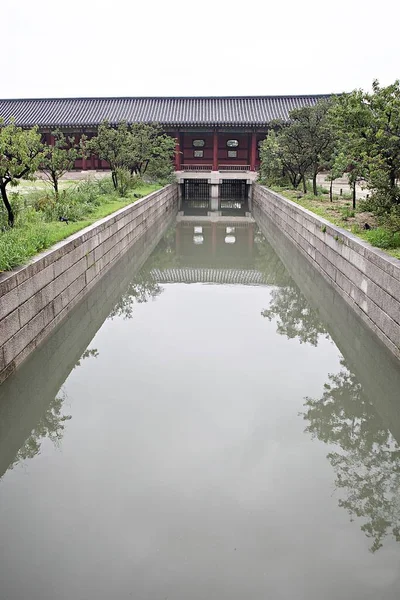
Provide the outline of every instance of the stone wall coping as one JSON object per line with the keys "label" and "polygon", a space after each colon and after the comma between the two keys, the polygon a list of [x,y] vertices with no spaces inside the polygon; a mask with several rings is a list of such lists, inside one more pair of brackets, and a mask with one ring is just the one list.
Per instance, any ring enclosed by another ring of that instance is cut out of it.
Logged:
{"label": "stone wall coping", "polygon": [[333,223],[276,192],[265,186],[259,185],[278,200],[285,203],[310,218],[312,222],[326,226],[328,233],[342,236],[342,241],[363,256],[373,262],[383,270],[389,273],[400,281],[400,260],[391,256],[362,239],[351,232],[333,224]]}
{"label": "stone wall coping", "polygon": [[121,208],[107,216],[76,232],[45,250],[32,257],[28,262],[11,270],[0,273],[0,298],[13,289],[75,248],[130,213],[132,209],[136,210],[145,205],[162,192],[164,193],[169,188],[173,189],[175,184],[169,184]]}

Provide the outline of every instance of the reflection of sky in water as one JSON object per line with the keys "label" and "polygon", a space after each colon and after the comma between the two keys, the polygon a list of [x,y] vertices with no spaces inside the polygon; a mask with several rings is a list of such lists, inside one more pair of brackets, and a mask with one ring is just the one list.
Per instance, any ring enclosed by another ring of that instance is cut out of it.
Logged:
{"label": "reflection of sky in water", "polygon": [[[61,415],[72,415],[57,446],[44,436],[39,453],[7,471],[0,483],[0,572],[5,600],[46,600],[130,598],[219,599],[288,599],[315,600],[399,598],[399,547],[389,534],[377,553],[370,553],[371,540],[337,503],[348,491],[336,489],[336,472],[326,455],[330,452],[369,460],[368,443],[384,440],[385,427],[375,407],[361,394],[357,379],[329,379],[329,374],[345,373],[338,348],[323,332],[316,313],[282,273],[282,266],[259,235],[248,270],[256,268],[272,281],[282,281],[282,285],[163,284],[160,289],[142,276],[129,288],[133,304],[125,300],[88,343],[90,349],[64,383]],[[173,235],[149,266],[171,268],[185,259],[176,255]],[[335,428],[323,427],[315,439],[303,429],[326,418],[326,407]],[[205,230],[193,232],[189,235],[204,235],[203,264],[213,265],[212,245]],[[361,427],[358,446],[346,451],[332,437],[340,428],[342,439],[354,441]],[[72,330],[84,329],[84,311]],[[301,413],[314,409],[313,419],[304,419]],[[67,331],[54,352],[66,343]],[[222,230],[220,240],[233,233]],[[104,300],[104,290],[99,290],[98,300]],[[56,379],[57,368],[47,375]],[[260,315],[268,308],[270,319]]]}

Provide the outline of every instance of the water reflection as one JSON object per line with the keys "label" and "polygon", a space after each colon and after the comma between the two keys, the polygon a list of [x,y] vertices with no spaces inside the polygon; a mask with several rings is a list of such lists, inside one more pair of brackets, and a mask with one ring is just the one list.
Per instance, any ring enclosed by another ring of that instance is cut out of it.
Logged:
{"label": "water reflection", "polygon": [[[23,573],[18,580],[7,574],[8,589],[17,590],[12,598],[29,597],[40,600],[80,597],[74,571],[79,570],[78,587],[89,589],[88,598],[108,598],[117,584],[117,597],[168,597],[295,598],[373,598],[398,587],[395,574],[397,555],[389,541],[399,539],[399,368],[327,286],[269,229],[265,238],[252,220],[183,219],[171,228],[159,227],[138,243],[18,372],[0,388],[0,472],[36,456],[22,485],[15,470],[2,479],[2,499],[17,521],[24,514],[33,525],[22,534],[20,559],[9,560]],[[39,540],[49,582],[30,571],[31,549]],[[19,558],[14,528],[4,526],[3,537]],[[49,518],[41,504],[52,509],[57,526],[45,528]],[[15,485],[18,492],[18,507],[9,509]],[[45,439],[63,447],[55,457]],[[31,595],[20,593],[24,584],[35,586]],[[65,480],[65,490],[57,493],[55,481]],[[335,344],[344,358],[339,370]],[[54,547],[63,548],[52,563]],[[371,555],[364,534],[370,537]],[[337,488],[331,499],[333,479]],[[207,589],[197,582],[211,582]],[[350,525],[345,510],[355,522]]]}
{"label": "water reflection", "polygon": [[[97,285],[54,332],[28,359],[19,369],[0,386],[0,480],[6,471],[26,459],[37,455],[44,440],[49,439],[56,444],[60,444],[67,422],[72,417],[62,413],[66,398],[62,389],[63,383],[75,367],[80,366],[85,359],[98,357],[98,350],[89,347],[92,339],[107,317],[122,316],[130,318],[135,303],[145,302],[161,293],[160,286],[140,269],[171,224],[171,216],[154,224],[148,231],[125,255],[114,268],[105,275]],[[162,261],[161,250],[158,254],[158,261]]]}
{"label": "water reflection", "polygon": [[71,415],[66,415],[62,414],[62,407],[65,400],[64,394],[54,398],[50,403],[45,413],[31,432],[30,435],[18,451],[13,461],[7,468],[12,469],[21,461],[34,458],[40,451],[41,445],[44,438],[48,438],[56,447],[60,444],[65,427],[65,422],[71,419]]}
{"label": "water reflection", "polygon": [[298,286],[292,283],[285,287],[276,289],[271,292],[271,301],[269,307],[262,312],[262,316],[267,318],[270,321],[277,320],[277,331],[280,335],[284,335],[289,339],[298,339],[300,343],[308,343],[314,346],[318,345],[320,337],[330,338],[326,328],[320,318],[318,309],[312,307],[300,291]]}
{"label": "water reflection", "polygon": [[371,539],[371,551],[375,552],[382,547],[385,536],[392,534],[398,543],[400,539],[400,447],[389,430],[383,424],[373,403],[364,392],[361,385],[342,358],[342,368],[338,374],[329,374],[329,380],[325,385],[321,399],[306,398],[304,418],[309,424],[305,431],[321,441],[335,447],[327,456],[336,474],[335,483],[338,489],[343,492],[343,497],[339,499],[339,506],[347,510],[352,520],[357,517],[362,520],[361,530]]}
{"label": "water reflection", "polygon": [[260,222],[266,235],[274,241],[274,246],[293,278],[290,285],[274,290],[271,294],[270,306],[261,313],[270,321],[276,320],[277,333],[317,347],[321,337],[331,338],[342,351],[340,372],[330,375],[320,399],[305,398],[305,412],[300,414],[309,423],[304,431],[332,448],[327,457],[335,472],[335,483],[339,497],[338,505],[349,513],[351,520],[359,519],[361,529],[371,541],[370,551],[374,553],[383,546],[384,537],[391,535],[398,543],[400,539],[400,397],[400,370],[398,364],[389,353],[360,322],[348,306],[319,278],[306,260],[298,253],[293,253],[272,224],[260,216]]}

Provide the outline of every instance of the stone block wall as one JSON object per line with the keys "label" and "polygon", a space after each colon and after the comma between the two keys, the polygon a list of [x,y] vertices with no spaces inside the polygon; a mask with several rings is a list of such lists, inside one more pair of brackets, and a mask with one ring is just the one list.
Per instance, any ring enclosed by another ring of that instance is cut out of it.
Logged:
{"label": "stone block wall", "polygon": [[261,219],[265,216],[282,232],[340,294],[389,349],[400,359],[400,261],[389,256],[348,232],[331,224],[327,221],[276,193],[256,183],[253,187],[253,208],[260,211]]}
{"label": "stone block wall", "polygon": [[159,219],[178,210],[178,192],[176,184],[171,184],[120,210],[77,233],[35,257],[28,265],[0,275],[0,383],[5,380],[30,353],[67,315],[70,311],[131,246],[135,242]]}

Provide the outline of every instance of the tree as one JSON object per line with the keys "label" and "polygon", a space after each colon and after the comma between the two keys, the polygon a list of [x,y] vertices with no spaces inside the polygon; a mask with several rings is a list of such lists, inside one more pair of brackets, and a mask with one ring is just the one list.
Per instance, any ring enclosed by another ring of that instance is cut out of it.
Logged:
{"label": "tree", "polygon": [[336,98],[331,114],[335,129],[336,135],[347,158],[349,167],[349,180],[353,190],[353,203],[355,192],[355,183],[361,178],[365,178],[382,212],[388,212],[392,206],[400,204],[400,189],[398,183],[400,175],[400,81],[383,88],[374,80],[372,93],[367,93],[362,90],[356,90],[348,94],[344,94]]}
{"label": "tree", "polygon": [[82,145],[81,148],[81,153],[75,143],[75,138],[66,138],[64,134],[59,129],[51,133],[54,137],[54,145],[49,145],[45,147],[44,156],[40,166],[40,170],[51,183],[54,189],[56,200],[59,198],[59,180],[65,173],[73,168],[74,162],[82,152]]}
{"label": "tree", "polygon": [[333,182],[338,178],[342,176],[345,171],[347,167],[347,162],[345,154],[337,148],[335,148],[331,156],[328,166],[329,172],[326,178],[330,183],[329,191],[330,201],[331,203],[333,200]]}
{"label": "tree", "polygon": [[277,121],[274,125],[276,132],[272,132],[261,146],[261,175],[271,179],[289,179],[295,190],[302,181],[305,194],[307,190],[307,175],[311,175],[313,183],[313,193],[317,196],[317,175],[330,161],[334,145],[334,138],[332,125],[329,117],[330,101],[323,100],[313,106],[309,106],[291,111],[289,124]]}
{"label": "tree", "polygon": [[329,116],[329,111],[331,106],[331,102],[327,100],[321,100],[313,106],[307,106],[291,111],[290,116],[290,124],[288,128],[288,134],[293,138],[293,142],[301,148],[308,166],[312,179],[314,195],[317,195],[317,176],[320,171],[324,169],[329,162],[333,153],[334,143],[334,137],[332,125]]}
{"label": "tree", "polygon": [[163,133],[158,125],[138,123],[129,127],[126,122],[120,122],[117,127],[112,127],[105,121],[99,126],[98,135],[88,142],[88,148],[102,159],[109,163],[115,189],[118,189],[119,179],[123,179],[123,172],[129,171],[131,175],[143,176],[152,163],[156,170],[161,171],[164,175],[172,172],[172,161],[175,151],[175,143],[173,139]]}
{"label": "tree", "polygon": [[93,137],[87,144],[88,149],[95,154],[101,159],[107,161],[110,166],[114,188],[118,189],[118,170],[126,167],[126,163],[128,152],[128,146],[129,132],[126,122],[119,123],[117,127],[113,127],[105,120],[98,128],[97,136]]}
{"label": "tree", "polygon": [[272,129],[260,147],[260,159],[261,157],[260,172],[261,178],[266,180],[269,184],[286,184],[288,180],[293,188],[297,189],[302,180],[305,193],[306,191],[306,184],[305,175],[309,165],[308,159],[305,155],[302,146],[289,129],[287,125],[282,122],[275,122]]}
{"label": "tree", "polygon": [[8,185],[14,186],[18,184],[18,180],[23,179],[33,179],[35,173],[43,159],[43,146],[41,142],[41,138],[37,127],[25,130],[17,126],[12,122],[6,126],[0,120],[0,188],[2,199],[8,214],[8,223],[10,227],[14,227],[14,215],[12,207],[8,198],[7,189]]}
{"label": "tree", "polygon": [[173,159],[175,152],[175,140],[169,136],[162,133],[160,126],[153,124],[136,123],[131,126],[127,158],[127,166],[132,174],[143,176],[150,167],[155,173],[160,172],[165,179],[173,171]]}

